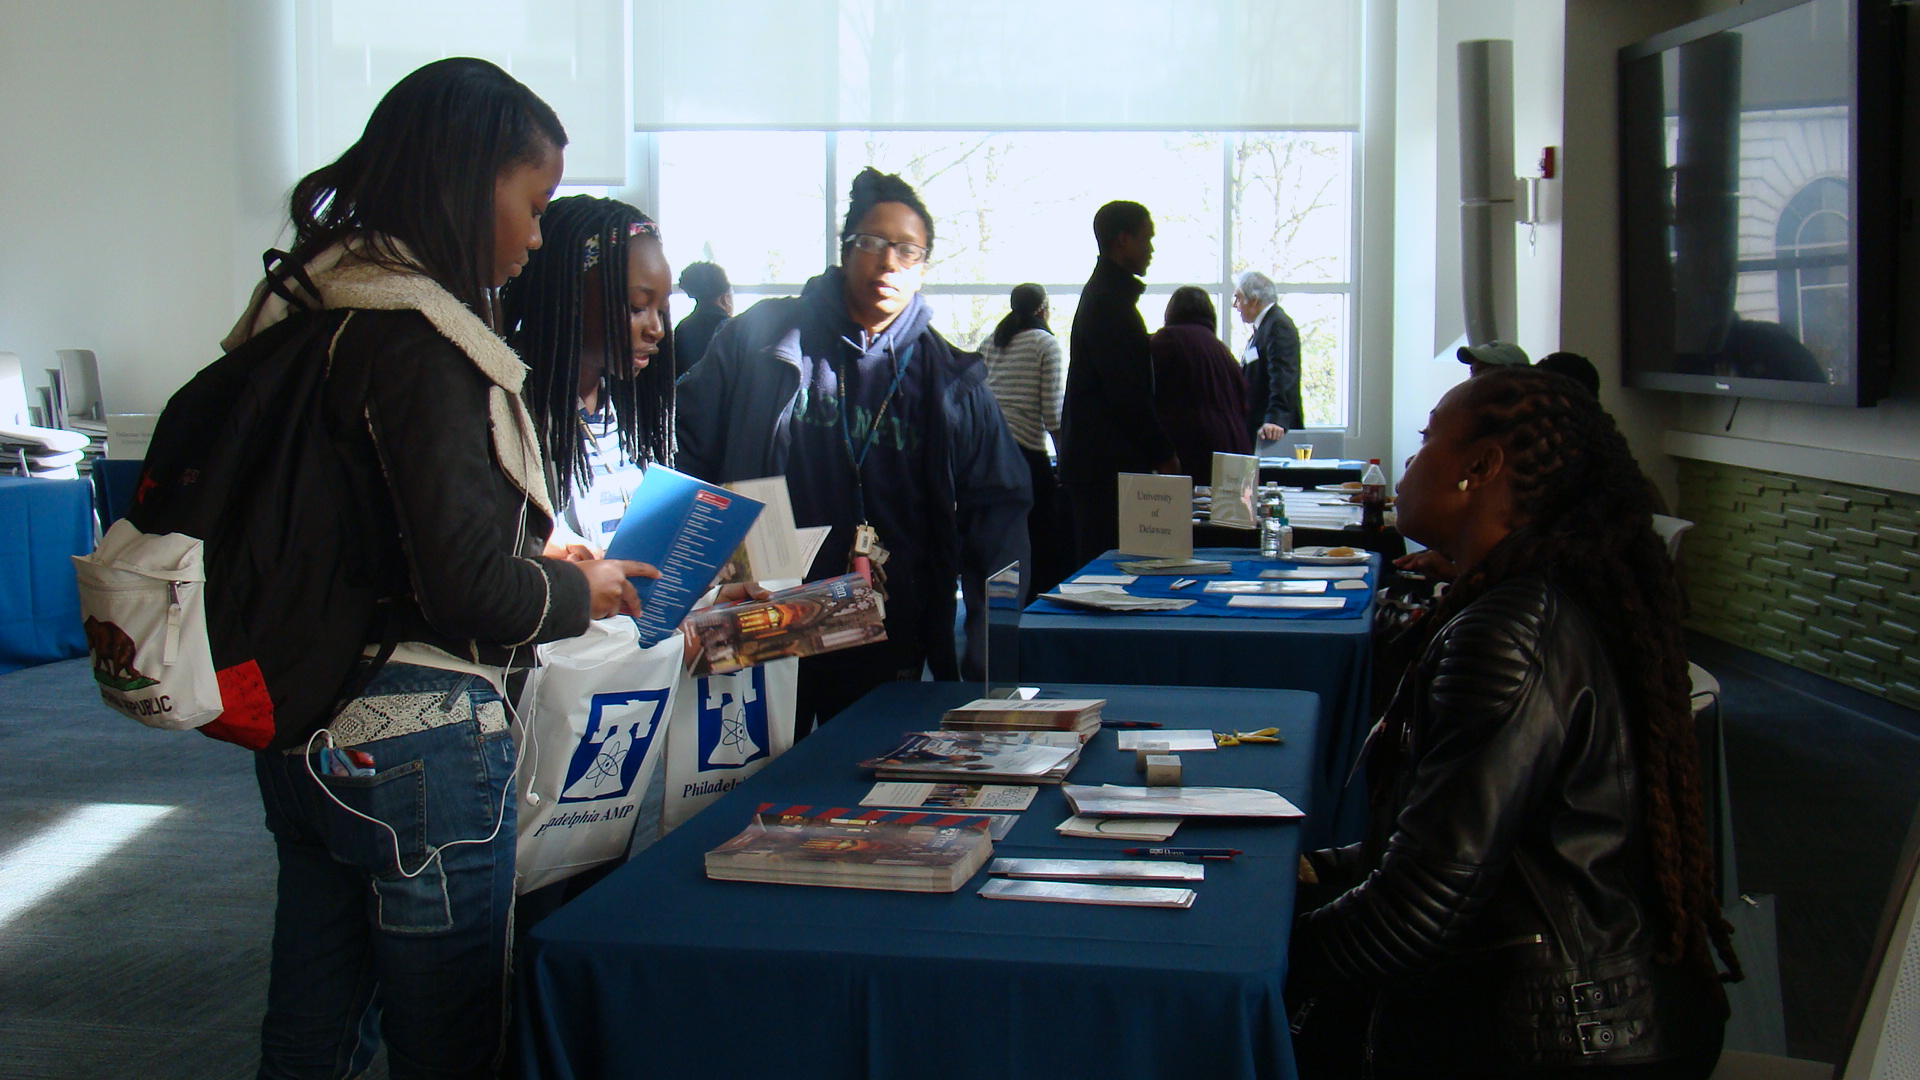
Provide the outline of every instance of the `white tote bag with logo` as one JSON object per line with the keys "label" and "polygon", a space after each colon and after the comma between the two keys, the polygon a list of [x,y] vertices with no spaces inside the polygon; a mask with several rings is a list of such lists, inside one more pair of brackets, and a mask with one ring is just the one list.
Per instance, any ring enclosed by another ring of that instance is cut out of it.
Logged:
{"label": "white tote bag with logo", "polygon": [[786,658],[727,674],[689,679],[677,695],[668,732],[663,829],[672,830],[791,747],[793,740],[799,660]]}
{"label": "white tote bag with logo", "polygon": [[518,805],[517,890],[523,894],[626,854],[647,785],[662,753],[663,735],[683,679],[684,645],[677,633],[650,649],[639,646],[637,623],[629,617],[617,616],[593,622],[581,636],[540,646],[541,664],[529,675],[514,724],[516,738],[525,740],[517,782]]}

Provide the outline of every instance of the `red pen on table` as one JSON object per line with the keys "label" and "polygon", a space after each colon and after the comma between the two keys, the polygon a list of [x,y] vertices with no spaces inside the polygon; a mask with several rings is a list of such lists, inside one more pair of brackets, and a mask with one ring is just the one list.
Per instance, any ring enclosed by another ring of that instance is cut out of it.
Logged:
{"label": "red pen on table", "polygon": [[1242,853],[1239,849],[1222,848],[1178,847],[1137,847],[1122,849],[1123,854],[1136,856],[1198,858],[1204,860],[1230,860]]}
{"label": "red pen on table", "polygon": [[1163,727],[1163,723],[1151,721],[1112,719],[1101,720],[1101,727],[1109,729],[1124,729],[1128,730],[1143,729],[1159,729]]}

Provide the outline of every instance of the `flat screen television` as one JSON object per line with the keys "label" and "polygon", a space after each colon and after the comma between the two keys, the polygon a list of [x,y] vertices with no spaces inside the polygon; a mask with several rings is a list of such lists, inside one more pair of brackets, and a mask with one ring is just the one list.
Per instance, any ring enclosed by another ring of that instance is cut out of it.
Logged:
{"label": "flat screen television", "polygon": [[1755,0],[1620,50],[1623,382],[1632,387],[1858,406],[1884,395],[1894,347],[1904,18],[1890,0]]}

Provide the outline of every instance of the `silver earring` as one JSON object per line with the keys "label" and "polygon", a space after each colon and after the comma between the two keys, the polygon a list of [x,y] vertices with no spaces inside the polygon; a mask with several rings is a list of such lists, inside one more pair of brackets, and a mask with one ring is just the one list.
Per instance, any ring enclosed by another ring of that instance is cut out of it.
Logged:
{"label": "silver earring", "polygon": [[1468,490],[1469,482],[1467,479],[1462,479],[1457,484],[1457,490],[1464,492]]}

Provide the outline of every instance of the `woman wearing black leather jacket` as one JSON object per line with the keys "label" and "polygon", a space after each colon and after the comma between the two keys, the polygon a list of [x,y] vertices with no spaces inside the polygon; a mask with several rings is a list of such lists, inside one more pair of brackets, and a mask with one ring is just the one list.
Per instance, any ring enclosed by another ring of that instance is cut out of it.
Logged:
{"label": "woman wearing black leather jacket", "polygon": [[1372,736],[1367,753],[1374,810],[1365,842],[1305,858],[1288,996],[1301,1025],[1302,1075],[1707,1077],[1717,1060],[1727,1009],[1708,940],[1738,977],[1716,896],[1702,819],[1677,592],[1664,546],[1651,529],[1652,491],[1607,414],[1564,379],[1522,369],[1495,371],[1460,384],[1442,399],[1398,487],[1400,531],[1449,557],[1461,569],[1457,583],[1425,625],[1436,628]]}

